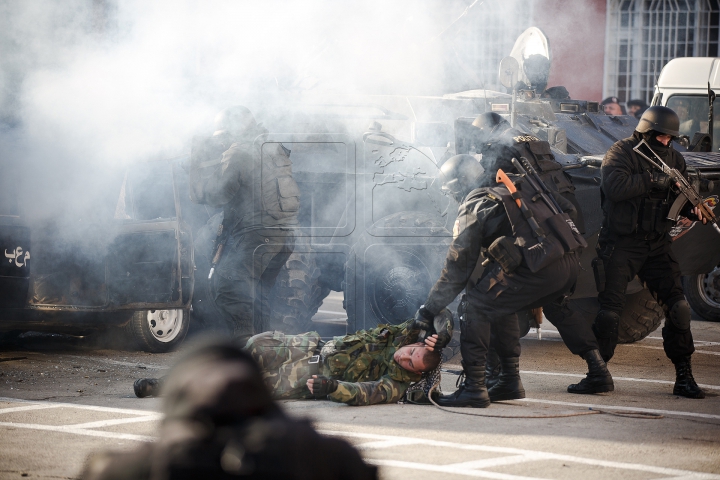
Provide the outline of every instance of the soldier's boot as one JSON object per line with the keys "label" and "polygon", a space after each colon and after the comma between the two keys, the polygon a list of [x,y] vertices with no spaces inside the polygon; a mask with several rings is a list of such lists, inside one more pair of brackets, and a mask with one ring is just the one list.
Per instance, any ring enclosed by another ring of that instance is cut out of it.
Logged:
{"label": "soldier's boot", "polygon": [[500,359],[496,352],[492,347],[488,351],[486,362],[486,378],[485,382],[488,389],[489,390],[497,384],[500,378],[501,370],[501,366]]}
{"label": "soldier's boot", "polygon": [[500,357],[501,372],[498,381],[493,387],[488,390],[489,397],[492,402],[525,398],[525,391],[520,378],[519,369],[519,357]]}
{"label": "soldier's boot", "polygon": [[618,332],[620,317],[616,312],[605,310],[600,310],[596,317],[592,328],[598,342],[599,350],[603,360],[607,363],[613,356],[618,340]]}
{"label": "soldier's boot", "polygon": [[676,371],[676,381],[673,390],[673,394],[689,398],[700,399],[705,398],[705,392],[698,386],[693,377],[691,365],[691,357],[689,356],[688,356],[673,360]]}
{"label": "soldier's boot", "polygon": [[164,383],[165,377],[159,378],[142,378],[135,381],[133,386],[135,395],[139,398],[152,397],[159,396],[162,387]]}
{"label": "soldier's boot", "polygon": [[463,363],[463,373],[464,379],[457,390],[452,394],[440,396],[437,401],[438,405],[448,407],[464,407],[485,408],[490,405],[490,400],[487,389],[485,385],[485,365],[467,365]]}
{"label": "soldier's boot", "polygon": [[572,384],[567,387],[568,393],[581,394],[593,394],[614,391],[614,385],[612,377],[605,362],[602,357],[599,350],[595,349],[585,353],[582,358],[587,362],[588,370],[586,377],[576,384]]}

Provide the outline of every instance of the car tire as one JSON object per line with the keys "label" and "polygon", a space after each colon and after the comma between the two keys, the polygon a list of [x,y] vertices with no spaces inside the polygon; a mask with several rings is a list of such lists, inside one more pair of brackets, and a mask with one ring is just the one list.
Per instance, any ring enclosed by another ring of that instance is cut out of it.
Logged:
{"label": "car tire", "polygon": [[664,310],[657,302],[649,290],[646,288],[638,292],[626,296],[626,303],[620,318],[618,333],[618,343],[632,343],[641,340],[657,329],[660,325],[665,317]]}
{"label": "car tire", "polygon": [[688,302],[694,311],[705,320],[715,322],[720,322],[720,265],[708,273],[696,275],[686,276],[682,279],[684,291]]}
{"label": "car tire", "polygon": [[299,235],[296,239],[294,250],[279,273],[272,291],[270,305],[270,323],[263,319],[264,326],[270,328],[293,334],[306,332],[313,329],[312,319],[331,290],[320,283],[321,270],[317,264],[317,254],[313,252],[308,237]]}
{"label": "car tire", "polygon": [[153,310],[142,310],[134,312],[130,321],[125,327],[134,346],[140,350],[155,353],[163,353],[171,351],[178,347],[184,339],[189,329],[190,317],[189,310],[178,308],[179,309]]}
{"label": "car tire", "polygon": [[[380,324],[399,324],[411,318],[426,299],[433,284],[439,277],[450,240],[448,232],[444,228],[444,219],[435,217],[425,212],[400,212],[379,220],[371,229],[376,234],[382,229],[385,235],[370,235],[370,231],[364,232],[352,248],[346,264],[346,280],[344,305],[348,316],[348,331],[373,328]],[[435,235],[422,236],[421,242],[399,229],[397,236],[391,236],[393,225],[420,225]]]}

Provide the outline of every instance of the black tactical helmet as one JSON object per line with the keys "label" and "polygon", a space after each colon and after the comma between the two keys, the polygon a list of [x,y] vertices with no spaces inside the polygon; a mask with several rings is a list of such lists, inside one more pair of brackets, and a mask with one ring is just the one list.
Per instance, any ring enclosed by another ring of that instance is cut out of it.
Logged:
{"label": "black tactical helmet", "polygon": [[673,136],[678,136],[680,123],[678,115],[670,108],[662,106],[652,106],[645,111],[642,115],[635,130],[641,133],[646,133],[650,131],[654,131]]}
{"label": "black tactical helmet", "polygon": [[449,193],[459,204],[469,192],[478,187],[484,170],[475,157],[465,154],[460,154],[452,157],[445,162],[440,169],[440,178],[443,183],[442,188],[443,192]]}
{"label": "black tactical helmet", "polygon": [[486,143],[492,134],[499,125],[506,124],[509,126],[509,123],[498,114],[494,112],[489,112],[478,115],[472,123],[472,127],[476,127],[475,138],[481,143]]}
{"label": "black tactical helmet", "polygon": [[241,134],[248,129],[257,126],[254,117],[250,110],[243,106],[239,105],[229,107],[218,113],[215,119],[215,130],[214,135],[218,135],[226,133],[235,136]]}

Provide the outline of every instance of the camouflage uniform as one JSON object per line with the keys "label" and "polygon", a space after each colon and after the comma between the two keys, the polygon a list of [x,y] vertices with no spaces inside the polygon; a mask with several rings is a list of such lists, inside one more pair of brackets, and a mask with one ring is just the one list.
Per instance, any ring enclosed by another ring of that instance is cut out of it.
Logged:
{"label": "camouflage uniform", "polygon": [[331,400],[352,405],[366,405],[384,403],[394,403],[400,400],[411,383],[419,381],[422,375],[405,370],[394,361],[393,356],[397,349],[417,339],[417,331],[410,330],[411,320],[399,325],[380,325],[373,329],[360,331],[322,343],[317,331],[298,335],[285,335],[280,332],[266,332],[252,337],[245,348],[261,366],[265,382],[273,392],[274,399],[311,398],[306,382],[314,374],[326,376],[339,381],[338,389],[328,396]]}

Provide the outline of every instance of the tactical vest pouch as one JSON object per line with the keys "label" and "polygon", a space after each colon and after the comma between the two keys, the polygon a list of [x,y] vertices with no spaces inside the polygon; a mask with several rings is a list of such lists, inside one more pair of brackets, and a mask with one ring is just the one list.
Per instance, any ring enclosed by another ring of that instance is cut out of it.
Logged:
{"label": "tactical vest pouch", "polygon": [[262,183],[262,198],[264,210],[275,220],[283,220],[296,216],[299,210],[300,200],[300,190],[292,175],[292,163],[289,157],[289,151],[281,144],[264,144],[262,150],[263,162]]}
{"label": "tactical vest pouch", "polygon": [[575,188],[567,174],[562,171],[562,166],[555,158],[548,143],[544,141],[533,141],[525,143],[533,158],[529,160],[536,165],[534,165],[542,179],[548,186],[553,185],[559,193],[574,192]]}
{"label": "tactical vest pouch", "polygon": [[666,219],[669,212],[669,207],[666,201],[662,199],[644,198],[641,204],[639,218],[639,229],[645,232],[654,232],[663,233],[670,230],[671,222]]}
{"label": "tactical vest pouch", "polygon": [[523,256],[518,246],[514,244],[515,239],[511,237],[501,236],[494,241],[488,248],[488,253],[500,266],[505,273],[512,273],[522,262]]}
{"label": "tactical vest pouch", "polygon": [[549,228],[561,242],[566,252],[576,251],[580,248],[584,248],[588,245],[570,218],[568,214],[564,213],[556,214],[545,220]]}
{"label": "tactical vest pouch", "polygon": [[565,250],[562,243],[555,236],[549,235],[541,242],[529,247],[523,247],[522,252],[526,264],[533,274],[562,258],[565,254]]}

